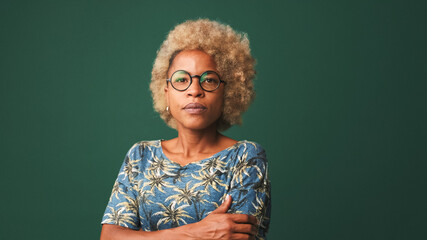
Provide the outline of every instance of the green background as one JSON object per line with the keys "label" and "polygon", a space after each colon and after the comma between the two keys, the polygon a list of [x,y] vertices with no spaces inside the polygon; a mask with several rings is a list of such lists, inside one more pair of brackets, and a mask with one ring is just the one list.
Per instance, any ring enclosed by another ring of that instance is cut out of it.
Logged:
{"label": "green background", "polygon": [[244,124],[224,132],[231,138],[257,141],[265,147],[269,160],[273,194],[273,206],[269,238],[275,239],[424,239],[427,235],[427,163],[427,101],[426,1],[255,1],[251,0],[215,1],[0,1],[1,49],[1,168],[0,239],[98,239],[101,228],[100,222],[119,168],[128,149],[135,141],[172,138],[177,134],[165,125],[153,110],[148,87],[152,65],[156,52],[167,33],[173,26],[187,19],[206,17],[228,23],[234,28],[249,33],[253,54],[257,58],[256,100],[244,117]]}

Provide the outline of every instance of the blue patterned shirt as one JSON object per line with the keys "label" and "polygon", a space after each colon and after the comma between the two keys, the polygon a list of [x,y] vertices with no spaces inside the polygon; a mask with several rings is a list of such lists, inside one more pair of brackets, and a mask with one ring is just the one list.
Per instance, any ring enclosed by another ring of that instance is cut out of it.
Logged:
{"label": "blue patterned shirt", "polygon": [[264,150],[259,144],[249,141],[240,141],[228,148],[219,152],[208,158],[182,166],[168,159],[163,152],[160,139],[155,141],[142,141],[135,144],[128,152],[122,165],[102,220],[102,224],[113,224],[137,230],[153,231],[172,228],[200,221],[219,206],[228,194],[232,197],[232,204],[227,213],[241,213],[255,216],[260,224],[257,239],[265,239],[270,219],[270,183],[268,179],[267,162]]}

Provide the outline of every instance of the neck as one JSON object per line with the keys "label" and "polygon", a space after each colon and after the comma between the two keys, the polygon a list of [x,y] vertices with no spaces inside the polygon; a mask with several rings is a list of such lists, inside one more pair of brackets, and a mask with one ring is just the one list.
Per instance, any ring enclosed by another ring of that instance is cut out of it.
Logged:
{"label": "neck", "polygon": [[220,139],[222,135],[218,132],[215,123],[211,128],[201,130],[187,129],[182,128],[178,129],[178,135],[176,143],[176,149],[184,155],[184,157],[190,157],[197,154],[202,153],[207,153],[214,146],[218,144]]}

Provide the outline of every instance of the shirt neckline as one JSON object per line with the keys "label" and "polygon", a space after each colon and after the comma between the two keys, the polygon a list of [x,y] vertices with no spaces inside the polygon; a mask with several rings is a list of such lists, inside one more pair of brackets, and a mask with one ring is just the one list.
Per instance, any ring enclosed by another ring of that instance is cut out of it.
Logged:
{"label": "shirt neckline", "polygon": [[164,154],[162,145],[161,142],[165,139],[160,139],[158,140],[157,140],[162,157],[171,163],[178,166],[182,168],[184,167],[188,167],[190,165],[199,164],[202,162],[206,161],[224,153],[229,151],[236,146],[246,141],[244,140],[242,140],[238,141],[234,144],[206,158],[191,162],[188,163],[184,165],[182,165],[170,159]]}

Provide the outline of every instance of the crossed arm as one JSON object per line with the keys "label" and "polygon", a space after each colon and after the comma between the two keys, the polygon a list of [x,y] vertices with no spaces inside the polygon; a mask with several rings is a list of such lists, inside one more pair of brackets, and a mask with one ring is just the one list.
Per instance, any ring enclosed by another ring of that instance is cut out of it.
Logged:
{"label": "crossed arm", "polygon": [[206,240],[225,239],[254,239],[258,231],[257,227],[258,225],[256,218],[254,216],[243,214],[231,214],[226,212],[230,207],[233,199],[228,195],[224,202],[215,210],[205,218],[199,222],[186,225],[174,228],[150,232],[141,230],[137,231],[127,228],[115,225],[107,224],[103,224],[100,240],[114,240],[118,239],[123,240],[151,239],[162,240],[174,239],[178,240],[183,239],[202,239]]}

